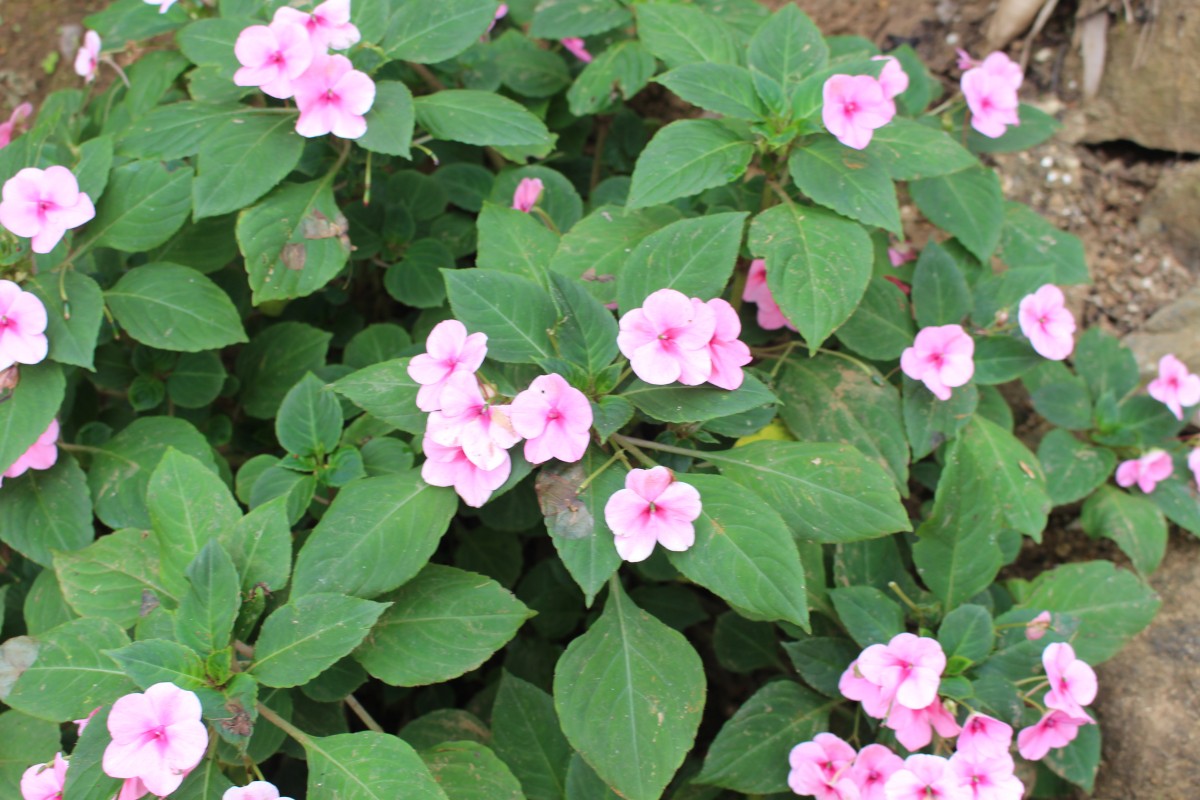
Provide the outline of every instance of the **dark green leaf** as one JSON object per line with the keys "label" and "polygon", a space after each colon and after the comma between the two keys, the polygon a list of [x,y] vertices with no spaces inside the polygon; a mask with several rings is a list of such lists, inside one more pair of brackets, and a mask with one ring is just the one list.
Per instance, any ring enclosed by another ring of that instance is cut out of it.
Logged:
{"label": "dark green leaf", "polygon": [[29,469],[21,478],[5,479],[4,499],[0,506],[0,540],[31,560],[45,567],[51,567],[52,551],[75,551],[90,544],[94,536],[91,501],[84,473],[72,457],[61,453],[54,467],[48,470]]}
{"label": "dark green leaf", "polygon": [[1065,430],[1052,430],[1041,441],[1038,448],[1038,457],[1046,474],[1048,495],[1055,506],[1076,502],[1085,498],[1106,481],[1116,467],[1116,456],[1110,449],[1089,446]]}
{"label": "dark green leaf", "polygon": [[1081,514],[1081,523],[1085,532],[1092,537],[1104,537],[1112,539],[1130,559],[1137,571],[1146,577],[1157,568],[1165,555],[1167,543],[1167,525],[1163,514],[1149,499],[1133,495],[1111,486],[1102,486],[1084,502]]}
{"label": "dark green leaf", "polygon": [[816,202],[866,225],[881,227],[898,235],[902,230],[895,188],[882,163],[868,151],[849,149],[831,136],[821,136],[806,146],[793,151],[788,161],[790,175],[798,188]]}
{"label": "dark green leaf", "polygon": [[660,289],[673,289],[691,297],[707,300],[720,295],[733,271],[741,243],[747,214],[743,212],[712,214],[702,217],[675,222],[648,236],[634,248],[618,276],[618,297],[622,314],[641,306],[649,295]]}
{"label": "dark green leaf", "polygon": [[307,683],[352,651],[365,638],[380,615],[390,605],[337,594],[313,594],[296,599],[277,609],[264,621],[255,646],[255,660],[249,671],[262,685],[288,687]]}
{"label": "dark green leaf", "polygon": [[492,722],[495,751],[518,778],[528,800],[560,800],[563,795],[571,749],[560,729],[552,697],[535,686],[508,673],[503,672],[492,711]]}
{"label": "dark green leaf", "polygon": [[157,263],[134,268],[125,274],[104,296],[117,321],[134,339],[156,348],[175,351],[192,352],[219,348],[247,341],[238,313],[228,295],[207,277],[192,268],[166,263]]}
{"label": "dark green leaf", "polygon": [[[679,120],[660,129],[639,157],[634,170],[628,203],[630,209],[642,208],[697,194],[707,189],[725,185],[739,178],[745,171],[754,153],[754,145],[737,132],[713,120]],[[672,6],[670,16],[699,13],[686,7]],[[655,6],[643,5],[641,14]]]}
{"label": "dark green leaf", "polygon": [[343,421],[341,406],[332,391],[312,373],[308,373],[285,396],[277,414],[275,424],[276,435],[280,443],[288,453],[294,456],[312,456],[320,458],[334,451],[341,437]]}
{"label": "dark green leaf", "polygon": [[897,634],[904,631],[904,612],[900,605],[890,597],[879,590],[868,586],[854,586],[830,589],[829,595],[843,625],[858,644],[864,648],[873,644],[886,643]]}
{"label": "dark green leaf", "polygon": [[909,191],[918,207],[931,222],[956,237],[974,255],[984,262],[991,257],[999,243],[1004,220],[1003,199],[999,180],[995,172],[984,167],[972,167],[949,175],[927,178],[909,183]]}
{"label": "dark green leaf", "polygon": [[698,62],[736,64],[738,60],[738,45],[731,31],[717,18],[696,7],[663,2],[639,4],[637,8],[638,39],[655,55],[672,68],[685,64]]}
{"label": "dark green leaf", "polygon": [[471,331],[488,334],[488,356],[504,362],[528,363],[554,356],[549,331],[554,328],[558,316],[550,295],[533,281],[520,276],[478,269],[470,270],[443,270],[451,305],[457,318]]}
{"label": "dark green leaf", "polygon": [[666,422],[700,422],[727,416],[776,403],[776,397],[753,375],[746,374],[740,388],[733,392],[706,384],[695,386],[672,385],[662,386],[651,385],[636,379],[619,395],[651,417]]}

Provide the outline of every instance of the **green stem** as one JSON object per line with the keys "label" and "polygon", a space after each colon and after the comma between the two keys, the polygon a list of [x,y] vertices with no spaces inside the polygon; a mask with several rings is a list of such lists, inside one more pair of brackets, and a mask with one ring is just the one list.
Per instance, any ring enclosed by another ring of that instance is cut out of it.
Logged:
{"label": "green stem", "polygon": [[638,455],[637,448],[642,447],[654,450],[700,459],[707,459],[713,454],[702,451],[663,444],[648,440],[616,434],[610,435],[610,440]]}
{"label": "green stem", "polygon": [[621,458],[622,452],[618,449],[611,458],[596,470],[586,477],[579,485],[576,490],[577,495],[585,490],[589,485],[615,462]]}
{"label": "green stem", "polygon": [[543,209],[535,205],[530,211],[536,216],[552,231],[557,234],[561,234],[555,223]]}
{"label": "green stem", "polygon": [[645,466],[650,469],[659,465],[648,456],[634,443],[641,440],[633,440],[616,434],[610,435],[610,440],[619,445],[629,452],[633,453],[636,458]]}
{"label": "green stem", "polygon": [[[1013,682],[1015,686],[1019,686],[1028,685],[1034,683],[1040,683],[1048,686],[1049,684],[1048,680],[1043,676],[1039,675]],[[1039,687],[1035,687],[1029,691],[1036,691]]]}
{"label": "green stem", "polygon": [[309,736],[276,713],[262,703],[258,701],[257,710],[259,715],[282,730],[300,744],[305,747],[313,741]]}
{"label": "green stem", "polygon": [[366,726],[369,730],[379,733],[384,733],[383,729],[379,724],[354,696],[352,693],[343,698],[345,703],[351,710]]}
{"label": "green stem", "polygon": [[98,454],[105,454],[108,452],[103,449],[86,445],[68,443],[60,441],[57,445],[60,449],[69,452],[76,452]]}

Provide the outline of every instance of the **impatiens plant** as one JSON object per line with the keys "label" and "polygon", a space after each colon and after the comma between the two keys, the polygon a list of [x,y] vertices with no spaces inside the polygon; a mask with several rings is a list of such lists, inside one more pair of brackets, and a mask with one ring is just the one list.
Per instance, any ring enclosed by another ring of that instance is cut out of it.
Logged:
{"label": "impatiens plant", "polygon": [[[1021,70],[1001,53],[964,61],[949,93],[906,45],[888,53],[857,37],[826,37],[791,3],[772,14],[754,0],[332,0],[315,6],[271,0],[121,0],[89,19],[80,82],[0,127],[0,607],[0,782],[12,797],[86,800],[164,796],[197,800],[518,798],[568,800],[810,795],[819,798],[1006,798],[1091,787],[1101,752],[1094,669],[1151,621],[1159,601],[1144,581],[1164,556],[1168,521],[1200,534],[1200,446],[1184,425],[1200,398],[1192,366],[1167,358],[1146,392],[1131,354],[1101,330],[1077,331],[1069,287],[1089,281],[1080,242],[1004,196],[989,155],[1033,146],[1054,134],[1054,119],[1018,100]],[[1086,535],[1114,540],[1131,568],[1093,560],[1038,572],[1014,561],[1076,515]],[[644,116],[665,91],[701,110],[670,121]]]}

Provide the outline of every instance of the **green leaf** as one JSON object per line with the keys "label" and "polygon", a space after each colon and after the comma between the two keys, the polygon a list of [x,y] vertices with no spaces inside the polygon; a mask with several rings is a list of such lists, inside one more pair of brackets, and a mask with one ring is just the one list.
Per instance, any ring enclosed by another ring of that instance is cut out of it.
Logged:
{"label": "green leaf", "polygon": [[1155,490],[1149,497],[1167,518],[1182,528],[1200,536],[1200,500],[1192,488],[1191,473],[1180,470],[1171,477],[1159,483]]}
{"label": "green leaf", "polygon": [[[754,145],[739,133],[714,120],[678,120],[660,129],[642,152],[635,166],[627,206],[632,209],[642,208],[697,194],[704,190],[728,184],[743,175],[754,153]],[[683,6],[672,6],[671,15],[690,13],[702,13]],[[656,7],[643,5],[640,14]]]}
{"label": "green leaf", "polygon": [[957,238],[975,256],[985,262],[990,259],[999,243],[1004,220],[1004,205],[999,179],[994,171],[981,166],[958,171],[952,174],[914,181],[909,184],[909,191],[918,208],[933,223]]}
{"label": "green leaf", "polygon": [[392,605],[372,631],[370,640],[355,652],[355,656],[372,675],[394,686],[417,686],[447,681],[478,667],[512,638],[532,612],[498,583],[478,574],[439,565],[430,564],[393,594],[387,595]]}
{"label": "green leaf", "polygon": [[798,84],[810,74],[825,65],[829,59],[829,49],[818,28],[808,16],[796,6],[789,4],[782,7],[760,25],[750,42],[747,55],[749,67],[760,95],[766,98],[778,92],[786,107]]}
{"label": "green leaf", "polygon": [[482,146],[516,146],[540,147],[552,145],[554,139],[542,121],[519,103],[491,92],[465,89],[448,89],[417,98],[414,102],[417,122],[435,138]]}
{"label": "green leaf", "polygon": [[[537,486],[544,514],[555,500],[566,507],[566,518],[575,522],[571,508],[580,503],[587,512],[586,517],[580,515],[581,521],[570,528],[571,537],[566,534],[567,523],[558,515],[546,515],[546,525],[554,545],[564,565],[584,593],[586,604],[590,607],[596,595],[621,564],[621,559],[615,548],[612,533],[605,520],[604,506],[613,493],[623,488],[626,470],[616,463],[596,475],[581,493],[577,488],[587,476],[597,472],[609,459],[599,448],[589,447],[579,464],[566,468],[563,478],[555,480],[566,480],[566,485],[561,487],[550,484],[552,474],[546,466],[542,468]],[[561,499],[553,496],[553,488],[564,488]]]}
{"label": "green leaf", "polygon": [[402,739],[418,748],[425,748],[451,741],[475,741],[481,743],[492,743],[492,733],[479,718],[467,711],[459,709],[438,709],[415,719],[402,727],[399,734]]}
{"label": "green leaf", "polygon": [[217,540],[211,538],[186,570],[190,589],[181,599],[176,618],[176,635],[180,643],[206,655],[229,646],[234,624],[241,602],[239,575],[232,560]]}
{"label": "green leaf", "polygon": [[21,477],[5,480],[4,499],[0,506],[0,540],[32,561],[45,567],[51,567],[52,551],[71,551],[81,549],[91,543],[95,535],[92,519],[92,506],[85,475],[73,458],[65,454],[59,454],[57,463],[49,470],[30,469]]}
{"label": "green leaf", "polygon": [[867,151],[847,148],[831,136],[821,136],[806,146],[793,151],[788,161],[790,175],[798,188],[816,202],[865,225],[881,227],[898,235],[902,230],[898,202],[894,185],[877,158]]}
{"label": "green leaf", "polygon": [[447,60],[461,53],[479,40],[493,20],[497,4],[492,0],[405,0],[393,9],[384,38],[381,44],[389,59],[431,64]]}
{"label": "green leaf", "polygon": [[105,193],[97,205],[95,219],[88,224],[85,241],[76,243],[77,250],[87,246],[97,246],[132,252],[146,251],[164,243],[181,227],[192,209],[192,193],[193,174],[190,168],[178,167],[169,172],[161,161],[132,161],[113,170]]}
{"label": "green leaf", "polygon": [[[214,758],[201,761],[200,765],[185,778],[179,789],[171,795],[173,800],[222,800],[225,792],[234,786],[221,770],[219,760]],[[104,800],[98,797],[93,800]]]}
{"label": "green leaf", "polygon": [[1093,792],[1095,779],[1101,759],[1101,731],[1099,725],[1086,725],[1079,728],[1076,738],[1063,748],[1057,748],[1050,751],[1043,762],[1052,772],[1078,786],[1088,793]]}
{"label": "green leaf", "polygon": [[575,639],[556,664],[553,695],[558,718],[569,742],[607,784],[627,800],[655,800],[659,798],[693,744],[705,702],[705,681],[701,660],[684,637],[636,607],[616,581],[612,581],[604,612],[585,634]]}
{"label": "green leaf", "polygon": [[717,786],[750,795],[762,795],[788,791],[788,753],[799,742],[807,741],[828,728],[830,709],[836,704],[791,681],[779,680],[768,684],[751,696],[721,728],[709,749],[700,773],[693,779],[697,782]]}
{"label": "green leaf", "polygon": [[1009,382],[1019,377],[1028,371],[1043,364],[1045,360],[1033,350],[1027,339],[1006,335],[999,336],[984,336],[975,338],[975,372],[972,378],[977,385],[991,385]]}
{"label": "green leaf", "polygon": [[488,747],[473,741],[454,741],[440,744],[422,752],[421,757],[426,763],[438,784],[451,800],[524,800],[521,785],[506,765]]}
{"label": "green leaf", "polygon": [[938,631],[937,637],[948,659],[956,657],[977,663],[983,661],[991,652],[994,644],[995,634],[992,617],[986,608],[978,605],[968,604],[957,607],[948,613],[943,619]]}
{"label": "green leaf", "polygon": [[85,617],[108,619],[124,628],[132,627],[141,618],[143,603],[160,601],[173,596],[179,584],[174,584],[170,592],[164,585],[160,572],[157,539],[138,530],[124,529],[102,537],[83,550],[56,553],[54,565],[62,595],[75,612]]}
{"label": "green leaf", "polygon": [[236,373],[242,387],[240,399],[248,416],[260,419],[269,419],[275,416],[286,394],[307,372],[320,370],[325,364],[325,359],[332,334],[302,323],[289,321],[271,325],[256,335],[238,355]]}
{"label": "green leaf", "polygon": [[585,37],[601,33],[626,24],[632,20],[630,13],[615,0],[543,0],[538,6],[529,29],[530,36],[546,39],[561,39],[569,37]]}
{"label": "green leaf", "polygon": [[729,604],[751,618],[771,621],[784,620],[805,628],[809,625],[804,569],[790,532],[781,517],[767,505],[748,505],[745,501],[745,489],[726,478],[714,475],[689,474],[682,480],[699,490],[703,506],[701,515],[695,522],[696,544],[685,552],[667,554],[672,565],[691,580],[724,598]]}
{"label": "green leaf", "polygon": [[1085,532],[1094,538],[1105,537],[1113,540],[1130,559],[1135,569],[1145,577],[1155,571],[1165,555],[1167,543],[1167,524],[1163,514],[1154,503],[1145,497],[1135,496],[1111,486],[1102,486],[1085,501],[1081,513],[1081,523]]}
{"label": "green leaf", "polygon": [[418,573],[435,551],[458,506],[457,499],[451,490],[430,486],[421,479],[419,470],[410,470],[404,473],[354,481],[341,490],[299,552],[293,578],[293,598],[328,591],[370,599],[401,586]]}
{"label": "green leaf", "polygon": [[124,274],[116,284],[105,293],[105,299],[117,321],[137,341],[164,350],[192,352],[219,348],[247,341],[238,313],[228,295],[207,277],[192,268],[166,263],[158,263],[137,267]]}
{"label": "green leaf", "polygon": [[444,304],[446,296],[445,285],[440,270],[453,268],[455,263],[454,254],[441,242],[432,238],[418,240],[409,246],[401,261],[388,267],[384,281],[387,292],[398,301],[417,308],[437,308]]}
{"label": "green leaf", "polygon": [[176,40],[182,53],[196,65],[222,67],[231,71],[237,68],[239,63],[233,51],[237,38],[245,25],[244,21],[231,19],[202,19],[190,23],[177,33]]}
{"label": "green leaf", "polygon": [[551,294],[562,318],[557,335],[559,351],[564,358],[584,368],[590,376],[596,376],[611,363],[618,353],[617,339],[618,325],[612,313],[588,293],[582,283],[560,274],[550,274]]}
{"label": "green leaf", "polygon": [[454,316],[473,332],[482,332],[488,335],[488,355],[500,361],[515,363],[528,363],[555,356],[548,332],[555,327],[558,316],[550,295],[533,281],[519,276],[479,269],[469,270],[442,270]]}
{"label": "green leaf", "polygon": [[1047,490],[1054,507],[1079,501],[1087,497],[1113,474],[1117,460],[1116,456],[1110,449],[1091,446],[1077,439],[1067,431],[1057,429],[1049,432],[1040,442],[1037,454],[1047,478]]}
{"label": "green leaf", "polygon": [[422,760],[409,745],[395,736],[367,731],[321,737],[309,737],[302,742],[308,762],[308,796],[313,798],[326,797],[341,800],[394,800],[402,796],[406,800],[447,800],[447,796],[438,785]]}
{"label": "green leaf", "polygon": [[696,7],[663,2],[659,3],[644,3],[637,6],[637,30],[639,40],[670,68],[696,62],[734,64],[738,62],[738,45],[730,29],[717,18]]}
{"label": "green leaf", "polygon": [[1131,351],[1112,335],[1097,327],[1090,328],[1078,339],[1072,361],[1079,376],[1085,381],[1093,399],[1098,401],[1110,392],[1114,400],[1120,400],[1135,389],[1139,383],[1139,374],[1136,360]]}
{"label": "green leaf", "polygon": [[[1053,424],[1069,430],[1087,430],[1093,426],[1093,411],[1091,399],[1086,385],[1084,381],[1064,368],[1061,381],[1048,382],[1031,389],[1030,394],[1034,410]],[[1024,376],[1028,382],[1029,373]]]}
{"label": "green leaf", "polygon": [[158,538],[164,577],[168,580],[183,576],[193,561],[210,541],[231,530],[241,517],[241,512],[229,489],[206,464],[169,446],[149,478],[146,499],[149,515]]}
{"label": "green leaf", "polygon": [[21,796],[19,785],[22,775],[30,765],[53,759],[53,753],[61,749],[60,732],[55,724],[14,711],[0,712],[0,790],[10,797]]}
{"label": "green leaf", "polygon": [[766,112],[756,92],[750,72],[744,68],[733,64],[702,63],[685,64],[655,78],[655,82],[662,84],[679,97],[691,104],[728,117],[752,121],[762,118]]}
{"label": "green leaf", "polygon": [[488,200],[503,207],[509,207],[520,182],[525,179],[537,179],[542,181],[544,189],[537,206],[544,211],[558,231],[569,231],[583,215],[583,202],[573,182],[561,172],[543,165],[531,165],[513,169],[505,170],[495,177]]}
{"label": "green leaf", "polygon": [[970,384],[955,390],[948,401],[938,400],[923,384],[905,376],[903,380],[903,411],[906,431],[911,448],[913,461],[920,460],[938,448],[947,439],[956,435],[975,413],[979,402],[979,393],[976,387]]}
{"label": "green leaf", "polygon": [[198,353],[181,355],[166,382],[166,389],[171,399],[175,404],[184,408],[205,408],[216,400],[225,386],[228,375],[218,354],[210,350]]}
{"label": "green leaf", "polygon": [[501,676],[492,711],[493,746],[496,752],[518,778],[528,800],[560,800],[563,796],[571,749],[559,727],[552,697],[537,687],[504,671]]}
{"label": "green leaf", "polygon": [[152,639],[133,643],[119,649],[107,651],[107,655],[143,690],[159,682],[171,682],[186,690],[192,691],[205,685],[204,664],[196,653],[184,645],[164,639]]}
{"label": "green leaf", "polygon": [[1039,540],[1045,526],[1050,504],[1046,489],[1046,482],[1038,460],[1012,433],[977,415],[967,425],[960,436],[962,454],[975,479],[984,481],[986,494],[979,498],[986,505],[994,505],[1007,525]]}
{"label": "green leaf", "polygon": [[546,274],[552,257],[558,246],[559,237],[533,215],[485,201],[477,223],[479,234],[476,267],[522,276],[545,287],[547,281]]}
{"label": "green leaf", "polygon": [[911,181],[946,175],[977,165],[978,160],[948,134],[936,128],[912,120],[896,117],[888,124],[874,132],[867,152],[874,154],[892,180]]}
{"label": "green leaf", "polygon": [[904,631],[904,611],[896,601],[876,588],[868,586],[852,586],[829,589],[829,594],[840,620],[857,644],[864,648],[873,644],[886,643],[897,634]]}
{"label": "green leaf", "polygon": [[292,562],[292,538],[286,510],[286,498],[278,498],[255,508],[236,523],[233,529],[218,539],[239,572],[242,591],[249,597],[260,583],[270,591],[279,591],[287,584]]}
{"label": "green leaf", "polygon": [[1051,268],[1047,282],[1063,285],[1091,282],[1082,241],[1074,235],[1061,230],[1024,204],[1006,201],[1004,225],[1001,236],[999,257],[1012,268],[1028,267]]}
{"label": "green leaf", "polygon": [[388,605],[343,595],[325,593],[308,595],[291,601],[276,610],[264,621],[255,646],[255,660],[248,671],[264,686],[287,687],[301,685],[315,678],[359,645]]}
{"label": "green leaf", "polygon": [[0,466],[6,469],[25,453],[48,428],[58,413],[65,394],[65,381],[61,367],[52,363],[44,363],[36,365],[22,365],[19,369],[19,381],[0,405]]}
{"label": "green leaf", "polygon": [[734,673],[747,674],[763,669],[779,668],[781,664],[778,654],[778,643],[775,627],[770,623],[748,619],[736,611],[726,611],[718,617],[712,633],[712,646],[719,665],[724,669]]}
{"label": "green leaf", "polygon": [[[1008,127],[1003,135],[997,138],[986,137],[969,127],[966,142],[970,150],[977,153],[1003,153],[1027,150],[1047,140],[1055,134],[1062,126],[1055,118],[1035,106],[1025,103],[1020,103],[1018,111],[1020,124]],[[962,110],[956,116],[954,135],[960,137],[962,113]]]}
{"label": "green leaf", "polygon": [[[103,294],[93,279],[75,270],[65,270],[59,275],[32,276],[24,288],[34,293],[46,308],[47,316],[46,336],[49,341],[49,358],[60,363],[79,366],[92,370],[96,345],[103,313]],[[60,292],[60,279],[66,300]]]}
{"label": "green leaf", "polygon": [[244,118],[255,113],[254,109],[239,105],[225,105],[185,101],[160,106],[133,123],[125,132],[119,143],[118,153],[136,158],[170,160],[195,155],[208,137],[226,121],[237,118]]}
{"label": "green leaf", "polygon": [[[121,789],[123,781],[108,776],[103,769],[103,754],[112,738],[107,728],[107,720],[110,709],[102,707],[97,710],[91,720],[95,725],[91,725],[81,734],[70,757],[63,797],[72,800],[111,800]],[[59,735],[56,730],[54,747],[59,747]]]}
{"label": "green leaf", "polygon": [[107,184],[113,160],[113,141],[111,136],[103,135],[90,140],[80,145],[78,162],[73,170],[77,177],[80,191],[86,193],[92,198],[98,198],[102,195]]}
{"label": "green leaf", "polygon": [[518,94],[533,98],[545,98],[555,95],[571,84],[571,76],[563,56],[556,52],[544,49],[517,30],[508,30],[495,41],[492,47],[502,83]]}
{"label": "green leaf", "polygon": [[619,98],[629,100],[644,88],[656,70],[657,64],[654,56],[639,41],[629,40],[615,43],[607,48],[586,65],[566,94],[571,114],[581,117],[613,111]]}
{"label": "green leaf", "polygon": [[374,103],[366,115],[367,131],[355,141],[358,146],[373,152],[409,158],[415,120],[415,111],[412,94],[406,85],[399,81],[378,81],[375,86],[376,92]]}
{"label": "green leaf", "polygon": [[572,753],[567,772],[565,795],[565,800],[621,800],[619,795],[613,792],[578,753]]}
{"label": "green leaf", "polygon": [[918,325],[923,327],[960,323],[971,312],[973,305],[971,291],[966,279],[955,258],[939,243],[930,241],[921,252],[914,271],[912,287],[912,300]]}
{"label": "green leaf", "polygon": [[195,221],[244,209],[276,186],[297,166],[304,148],[304,138],[295,133],[295,119],[289,115],[253,115],[227,120],[205,138],[199,149],[197,164],[197,175],[192,188]]}
{"label": "green leaf", "polygon": [[810,355],[814,355],[825,339],[855,311],[871,279],[874,254],[870,239],[860,225],[823,209],[781,205],[758,215],[751,226],[749,244],[752,254],[766,259],[769,287],[784,313],[797,327],[807,343]]}
{"label": "green leaf", "polygon": [[633,380],[620,396],[648,415],[663,422],[701,422],[747,411],[777,403],[776,398],[764,384],[752,375],[746,373],[741,387],[734,392],[705,384],[695,386],[673,385],[661,386],[648,384],[638,379]]}
{"label": "green leaf", "polygon": [[332,383],[334,390],[378,419],[405,432],[419,434],[424,432],[427,414],[419,410],[415,403],[419,385],[408,375],[407,368],[410,359],[404,358],[382,362],[359,370]]}
{"label": "green leaf", "polygon": [[808,684],[823,694],[839,701],[843,698],[839,688],[840,679],[850,663],[856,659],[861,650],[856,644],[844,638],[810,637],[799,641],[783,643],[783,647],[796,669]]}
{"label": "green leaf", "polygon": [[837,337],[847,347],[868,359],[884,361],[897,359],[914,338],[916,330],[913,324],[912,312],[908,299],[898,287],[881,277],[873,277],[869,282],[865,293],[857,308],[837,330]]}
{"label": "green leaf", "polygon": [[322,458],[335,450],[342,434],[343,417],[341,407],[335,395],[323,382],[311,373],[307,373],[285,396],[275,420],[276,435],[280,443],[289,454],[302,457],[311,456]]}
{"label": "green leaf", "polygon": [[727,284],[735,266],[743,235],[747,212],[731,212],[714,214],[675,222],[646,237],[633,250],[618,275],[618,297],[622,314],[641,306],[649,295],[660,289],[674,289],[688,296],[706,300],[719,296]]}

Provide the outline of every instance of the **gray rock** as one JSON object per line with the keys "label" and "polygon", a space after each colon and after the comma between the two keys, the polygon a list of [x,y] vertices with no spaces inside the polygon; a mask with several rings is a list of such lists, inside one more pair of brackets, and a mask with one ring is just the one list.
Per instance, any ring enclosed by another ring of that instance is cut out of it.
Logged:
{"label": "gray rock", "polygon": [[1140,215],[1138,223],[1139,230],[1145,235],[1164,237],[1176,250],[1180,260],[1193,267],[1193,271],[1200,272],[1200,161],[1178,164],[1163,171],[1155,188],[1147,198]]}

